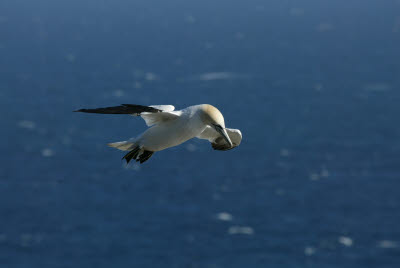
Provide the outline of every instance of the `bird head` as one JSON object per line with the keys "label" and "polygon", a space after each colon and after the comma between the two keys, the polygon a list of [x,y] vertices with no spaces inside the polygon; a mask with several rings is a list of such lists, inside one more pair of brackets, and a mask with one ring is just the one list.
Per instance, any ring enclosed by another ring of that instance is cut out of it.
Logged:
{"label": "bird head", "polygon": [[215,107],[211,105],[207,104],[203,104],[202,106],[201,104],[201,118],[203,122],[207,125],[208,125],[217,131],[226,141],[232,148],[233,145],[229,136],[226,131],[225,126],[224,118],[221,112]]}

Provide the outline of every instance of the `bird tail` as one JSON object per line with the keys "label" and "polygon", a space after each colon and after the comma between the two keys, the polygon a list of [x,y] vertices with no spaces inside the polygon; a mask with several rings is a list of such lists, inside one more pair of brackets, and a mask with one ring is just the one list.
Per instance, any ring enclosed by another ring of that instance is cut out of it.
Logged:
{"label": "bird tail", "polygon": [[133,141],[119,141],[121,142],[117,142],[106,144],[111,147],[116,148],[123,151],[128,151],[133,149],[137,146],[135,142]]}
{"label": "bird tail", "polygon": [[154,153],[155,152],[145,150],[140,146],[137,143],[129,141],[123,141],[121,142],[109,143],[108,145],[111,147],[116,148],[120,150],[126,151],[130,151],[121,159],[126,159],[127,165],[133,158],[137,162],[143,163],[149,159]]}

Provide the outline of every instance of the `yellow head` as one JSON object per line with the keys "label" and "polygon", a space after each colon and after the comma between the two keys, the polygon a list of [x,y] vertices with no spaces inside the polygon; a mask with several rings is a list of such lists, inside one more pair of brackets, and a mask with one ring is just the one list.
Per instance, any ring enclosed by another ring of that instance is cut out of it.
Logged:
{"label": "yellow head", "polygon": [[225,125],[224,118],[220,111],[215,107],[211,105],[207,104],[203,104],[202,106],[201,104],[201,118],[204,123],[211,126],[215,125],[219,125],[224,128],[225,128]]}
{"label": "yellow head", "polygon": [[226,141],[232,148],[232,144],[233,145],[228,134],[227,133],[225,129],[225,125],[224,118],[220,111],[215,107],[211,105],[207,104],[204,104],[200,106],[201,115],[200,113],[200,115],[203,122],[207,125],[208,125],[217,131]]}

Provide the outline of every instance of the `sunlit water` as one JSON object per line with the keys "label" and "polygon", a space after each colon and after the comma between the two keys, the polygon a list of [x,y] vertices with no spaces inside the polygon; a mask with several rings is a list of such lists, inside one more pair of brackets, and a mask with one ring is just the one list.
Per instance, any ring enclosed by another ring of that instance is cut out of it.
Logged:
{"label": "sunlit water", "polygon": [[[399,163],[400,67],[400,3],[395,1],[274,1],[199,1],[195,3],[180,1],[20,1],[0,2],[0,112],[1,116],[0,223],[0,267],[364,267],[400,267],[400,167]],[[193,104],[208,103],[218,106],[225,116],[227,126],[242,129],[243,141],[239,148],[226,152],[214,151],[205,140],[192,140],[178,147],[157,153],[143,165],[126,165],[121,159],[123,153],[107,147],[105,143],[123,140],[138,134],[146,128],[142,119],[116,115],[73,114],[74,109],[117,105],[122,103],[149,104],[173,104],[179,109]]]}

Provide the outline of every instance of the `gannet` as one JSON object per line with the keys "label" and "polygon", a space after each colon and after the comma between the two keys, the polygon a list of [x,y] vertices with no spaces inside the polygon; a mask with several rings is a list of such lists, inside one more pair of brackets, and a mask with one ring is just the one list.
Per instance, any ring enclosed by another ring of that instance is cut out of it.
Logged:
{"label": "gannet", "polygon": [[119,106],[90,109],[81,109],[74,112],[106,114],[128,114],[142,117],[149,128],[139,136],[124,141],[109,143],[108,145],[123,151],[130,151],[121,159],[125,159],[128,164],[133,159],[142,164],[146,161],[156,152],[179,145],[193,138],[206,139],[211,143],[213,149],[218,150],[229,150],[235,148],[241,143],[242,135],[240,130],[225,128],[224,118],[220,111],[212,105],[206,104],[191,106],[181,110],[175,111],[174,105],[155,105],[147,106],[131,104],[123,104]]}

